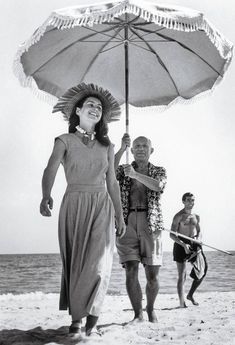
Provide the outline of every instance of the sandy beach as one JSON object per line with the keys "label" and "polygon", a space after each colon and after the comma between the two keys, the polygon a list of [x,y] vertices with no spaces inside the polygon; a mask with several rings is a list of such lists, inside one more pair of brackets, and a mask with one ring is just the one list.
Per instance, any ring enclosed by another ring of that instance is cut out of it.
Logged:
{"label": "sandy beach", "polygon": [[132,344],[136,345],[159,344],[171,344],[175,345],[190,344],[217,345],[226,344],[231,345],[235,344],[235,292],[219,292],[197,293],[198,306],[194,306],[188,302],[188,308],[179,310],[177,294],[159,294],[156,306],[156,311],[158,318],[158,324],[152,324],[147,321],[146,314],[144,322],[132,325],[127,323],[132,319],[133,313],[127,296],[106,296],[102,312],[98,324],[103,334],[102,336],[83,337],[79,341],[68,336],[68,327],[70,323],[70,318],[66,312],[58,310],[58,294],[44,294],[40,292],[22,295],[0,295],[1,314],[0,333],[0,345],[8,345],[13,344],[24,345],[33,344],[37,345],[48,344],[90,344],[119,345]]}

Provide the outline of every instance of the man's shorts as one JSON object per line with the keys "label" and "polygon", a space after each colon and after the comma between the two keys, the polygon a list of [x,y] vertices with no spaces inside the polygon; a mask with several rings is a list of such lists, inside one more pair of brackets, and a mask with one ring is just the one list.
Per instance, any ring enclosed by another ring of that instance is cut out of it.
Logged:
{"label": "man's shorts", "polygon": [[126,232],[123,238],[117,238],[116,243],[119,256],[120,262],[124,266],[125,262],[134,260],[140,262],[145,265],[151,265],[162,266],[162,248],[161,233],[158,238],[154,238],[149,232],[148,228],[147,215],[147,211],[143,211],[139,212],[135,211],[131,211],[128,217],[128,220]]}
{"label": "man's shorts", "polygon": [[187,261],[188,255],[188,253],[187,255],[184,249],[184,247],[179,244],[175,242],[173,248],[173,260],[177,262],[183,263],[183,262]]}
{"label": "man's shorts", "polygon": [[[192,254],[186,254],[184,247],[179,244],[175,242],[173,248],[173,259],[174,261],[182,263],[188,260],[191,255]],[[180,238],[183,242],[190,245],[192,252],[197,250],[197,245],[196,245],[189,240],[188,239]]]}

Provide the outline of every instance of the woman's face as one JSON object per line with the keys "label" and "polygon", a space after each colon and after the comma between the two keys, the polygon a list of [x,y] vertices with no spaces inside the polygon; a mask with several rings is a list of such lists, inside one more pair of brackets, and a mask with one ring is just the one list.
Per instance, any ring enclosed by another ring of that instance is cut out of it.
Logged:
{"label": "woman's face", "polygon": [[76,109],[76,114],[79,116],[80,120],[80,124],[89,122],[95,124],[99,122],[102,116],[102,104],[100,100],[98,98],[94,97],[88,97],[84,102],[82,107]]}

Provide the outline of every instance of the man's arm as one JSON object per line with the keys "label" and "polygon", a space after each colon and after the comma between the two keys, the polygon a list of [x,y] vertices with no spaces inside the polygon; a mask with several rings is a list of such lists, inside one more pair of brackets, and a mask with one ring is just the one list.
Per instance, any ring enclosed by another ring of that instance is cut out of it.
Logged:
{"label": "man's arm", "polygon": [[[183,247],[187,255],[188,254],[191,252],[190,249],[190,245],[183,242],[176,234],[170,233],[170,238],[177,243]],[[178,230],[179,230],[180,223],[181,217],[179,214],[176,214],[173,219],[172,225],[171,227],[171,231],[175,232],[180,234]]]}
{"label": "man's arm", "polygon": [[196,238],[197,240],[201,241],[202,236],[200,226],[200,217],[197,215],[196,214],[197,222],[196,229],[197,233]]}
{"label": "man's arm", "polygon": [[140,173],[136,172],[132,166],[133,165],[124,165],[124,169],[125,175],[135,179],[146,186],[148,188],[154,191],[161,191],[163,188],[165,183],[158,178],[153,178]]}
{"label": "man's arm", "polygon": [[119,149],[115,155],[114,162],[114,168],[116,172],[119,165],[121,159],[123,155],[127,148],[128,147],[130,147],[130,138],[129,134],[125,133],[122,138],[121,144],[121,148]]}
{"label": "man's arm", "polygon": [[[171,231],[175,232],[176,234],[178,231],[180,220],[180,218],[178,214],[176,214],[173,219],[171,227]],[[178,241],[178,240],[180,241],[177,235],[176,235],[172,233],[170,233],[170,238],[174,241],[180,244]]]}

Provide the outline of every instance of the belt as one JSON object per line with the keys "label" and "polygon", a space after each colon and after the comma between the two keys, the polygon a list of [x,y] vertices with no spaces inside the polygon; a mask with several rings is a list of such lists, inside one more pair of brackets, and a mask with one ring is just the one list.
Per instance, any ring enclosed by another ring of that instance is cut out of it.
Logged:
{"label": "belt", "polygon": [[132,211],[137,212],[145,212],[148,210],[146,209],[141,208],[137,207],[135,208],[130,208],[129,211],[132,212]]}

